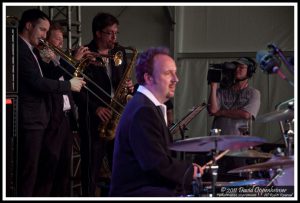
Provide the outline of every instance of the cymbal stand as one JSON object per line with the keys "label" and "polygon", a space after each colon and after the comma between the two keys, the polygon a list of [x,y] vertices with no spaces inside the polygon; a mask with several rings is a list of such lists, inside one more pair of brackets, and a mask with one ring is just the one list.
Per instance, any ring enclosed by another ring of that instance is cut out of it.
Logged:
{"label": "cymbal stand", "polygon": [[[187,129],[185,124],[182,125],[184,126],[179,126],[180,136],[181,136],[181,140],[184,140],[185,138],[185,132]],[[180,160],[185,160],[185,152],[180,152]]]}
{"label": "cymbal stand", "polygon": [[[294,137],[294,132],[292,128],[292,121],[290,120],[286,120],[286,122],[288,126],[288,130],[286,130],[285,131],[284,126],[282,121],[279,122],[281,131],[282,131],[282,134],[286,149],[285,152],[285,156],[292,156],[293,154],[292,146]],[[294,111],[294,99],[289,99],[291,100],[288,100],[276,105],[276,110],[279,110],[282,105],[287,104],[287,108],[292,111]]]}
{"label": "cymbal stand", "polygon": [[294,131],[292,129],[291,125],[291,121],[289,121],[287,122],[288,126],[288,130],[285,134],[284,136],[286,140],[287,146],[285,153],[286,156],[292,156],[293,154],[292,146],[294,137]]}
{"label": "cymbal stand", "polygon": [[[212,179],[212,197],[216,197],[216,186],[218,174],[218,168],[217,161],[218,147],[217,138],[215,138],[214,143],[214,149],[211,150],[212,158],[212,163],[209,168],[210,168]],[[216,136],[214,135],[220,136],[221,129],[213,129],[209,132],[211,132],[211,136]]]}

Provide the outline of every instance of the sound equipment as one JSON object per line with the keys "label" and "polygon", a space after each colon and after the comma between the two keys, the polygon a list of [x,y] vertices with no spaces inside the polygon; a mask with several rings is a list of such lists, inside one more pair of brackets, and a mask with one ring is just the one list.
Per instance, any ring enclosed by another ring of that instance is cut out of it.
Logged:
{"label": "sound equipment", "polygon": [[6,28],[6,93],[8,93],[17,94],[18,92],[18,46],[18,30],[16,25],[8,25]]}
{"label": "sound equipment", "polygon": [[17,189],[17,146],[18,124],[18,97],[15,95],[10,95],[6,97],[6,196],[16,196]]}

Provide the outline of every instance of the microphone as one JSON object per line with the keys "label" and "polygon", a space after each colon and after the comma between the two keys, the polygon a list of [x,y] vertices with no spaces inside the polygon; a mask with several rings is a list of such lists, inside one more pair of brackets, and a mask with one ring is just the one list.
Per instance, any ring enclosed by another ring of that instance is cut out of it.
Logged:
{"label": "microphone", "polygon": [[270,73],[268,74],[275,73],[279,70],[280,61],[271,53],[265,50],[261,50],[257,52],[256,56],[256,60],[259,64],[260,68],[265,72]]}
{"label": "microphone", "polygon": [[269,74],[275,73],[282,79],[288,81],[293,87],[293,83],[287,79],[287,78],[282,72],[280,69],[280,65],[281,61],[270,52],[269,52],[265,50],[261,50],[257,52],[256,56],[256,60],[259,64],[259,67],[263,70],[261,71],[266,72]]}

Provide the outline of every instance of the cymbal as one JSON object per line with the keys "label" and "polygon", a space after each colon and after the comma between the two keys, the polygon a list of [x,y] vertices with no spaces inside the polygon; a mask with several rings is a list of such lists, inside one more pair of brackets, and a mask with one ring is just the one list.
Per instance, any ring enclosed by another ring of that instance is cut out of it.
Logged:
{"label": "cymbal", "polygon": [[226,154],[225,156],[239,157],[252,158],[265,158],[267,159],[272,157],[273,155],[270,153],[258,152],[260,151],[254,150],[246,150],[242,151],[233,151]]}
{"label": "cymbal", "polygon": [[183,140],[177,141],[169,146],[169,149],[176,151],[189,152],[205,152],[210,151],[214,149],[221,151],[224,151],[228,149],[231,150],[235,150],[245,148],[247,148],[251,146],[255,146],[266,142],[266,139],[258,137],[251,136],[229,135],[221,135],[219,136],[211,136],[201,137],[191,138]]}
{"label": "cymbal", "polygon": [[[226,186],[230,187],[241,186],[266,186],[268,185],[270,181],[266,179],[252,179],[248,180],[234,181],[226,182],[222,182],[220,181],[216,182],[215,186],[218,187],[222,187]],[[202,183],[205,188],[210,189],[212,185],[212,182],[210,181],[203,181]]]}
{"label": "cymbal", "polygon": [[290,109],[285,109],[287,110],[280,110],[271,112],[257,117],[256,122],[265,123],[273,121],[277,121],[292,120],[294,117],[294,111]]}
{"label": "cymbal", "polygon": [[236,181],[229,182],[227,186],[231,187],[238,186],[266,186],[268,185],[270,181],[266,179],[252,179],[248,180]]}
{"label": "cymbal", "polygon": [[[217,181],[215,186],[218,187],[228,186],[229,184],[229,182],[222,182],[218,181],[218,183]],[[202,183],[207,189],[211,188],[212,182],[210,181],[205,181]]]}
{"label": "cymbal", "polygon": [[228,173],[240,173],[247,172],[262,171],[271,169],[282,168],[286,167],[291,166],[294,164],[294,158],[292,157],[275,157],[265,162],[261,163],[244,166],[239,168],[228,171]]}

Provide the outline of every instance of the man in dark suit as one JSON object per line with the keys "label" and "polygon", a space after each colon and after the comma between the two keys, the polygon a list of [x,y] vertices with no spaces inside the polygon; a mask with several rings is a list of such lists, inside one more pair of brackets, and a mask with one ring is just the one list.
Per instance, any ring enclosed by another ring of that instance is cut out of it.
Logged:
{"label": "man in dark suit", "polygon": [[[71,91],[66,94],[58,93],[54,93],[50,95],[50,101],[52,105],[52,110],[50,116],[50,121],[45,133],[44,146],[42,150],[41,157],[39,164],[40,168],[36,185],[35,190],[36,195],[41,196],[70,196],[70,192],[71,162],[73,138],[72,129],[76,129],[75,107]],[[62,81],[71,78],[63,69],[67,70],[71,74],[76,70],[60,56],[55,54],[49,47],[40,47],[39,61],[45,77]],[[59,49],[63,49],[63,27],[57,23],[52,23],[47,34],[47,42]],[[72,58],[79,61],[88,51],[88,47],[80,47]]]}
{"label": "man in dark suit", "polygon": [[176,84],[179,81],[176,74],[176,65],[174,60],[170,57],[167,49],[163,48],[151,48],[140,55],[136,65],[136,76],[139,87],[136,93],[126,106],[118,126],[116,133],[115,147],[113,157],[113,162],[112,179],[110,191],[110,196],[138,196],[142,197],[161,196],[176,196],[175,190],[176,186],[180,185],[191,186],[192,178],[196,178],[197,173],[203,173],[203,169],[199,165],[177,160],[171,156],[168,145],[172,143],[172,139],[167,127],[167,115],[165,102],[174,96]]}
{"label": "man in dark suit", "polygon": [[[101,184],[101,182],[107,184],[109,177],[105,177],[103,181],[103,174],[100,174],[103,160],[108,160],[104,166],[110,171],[114,140],[108,140],[100,137],[98,129],[101,123],[108,122],[112,116],[112,111],[109,106],[112,98],[122,78],[124,72],[127,65],[126,61],[125,50],[121,49],[123,56],[122,64],[120,65],[115,64],[112,58],[102,57],[98,56],[104,56],[113,55],[120,50],[120,47],[116,47],[119,21],[113,15],[106,13],[99,13],[94,17],[92,25],[93,39],[87,46],[91,52],[95,53],[96,61],[85,68],[84,73],[99,87],[97,87],[89,81],[87,81],[87,85],[99,98],[90,93],[89,91],[83,90],[78,94],[74,94],[75,101],[78,107],[79,121],[79,131],[81,142],[81,168],[82,188],[83,196],[98,196],[97,184]],[[132,86],[132,80],[125,85]],[[107,195],[102,191],[101,197]]]}
{"label": "man in dark suit", "polygon": [[54,93],[66,93],[70,91],[79,91],[85,82],[80,78],[73,78],[69,81],[61,81],[44,78],[43,73],[34,51],[35,47],[37,47],[41,39],[46,38],[46,34],[49,29],[50,21],[46,14],[38,9],[31,9],[24,12],[19,23],[18,55],[19,79],[20,79],[19,84],[19,114],[20,114],[18,145],[19,149],[18,166],[18,196],[33,196],[38,170],[38,164],[41,150],[43,146],[45,131],[49,123],[51,108],[51,102],[49,102],[49,94]]}

